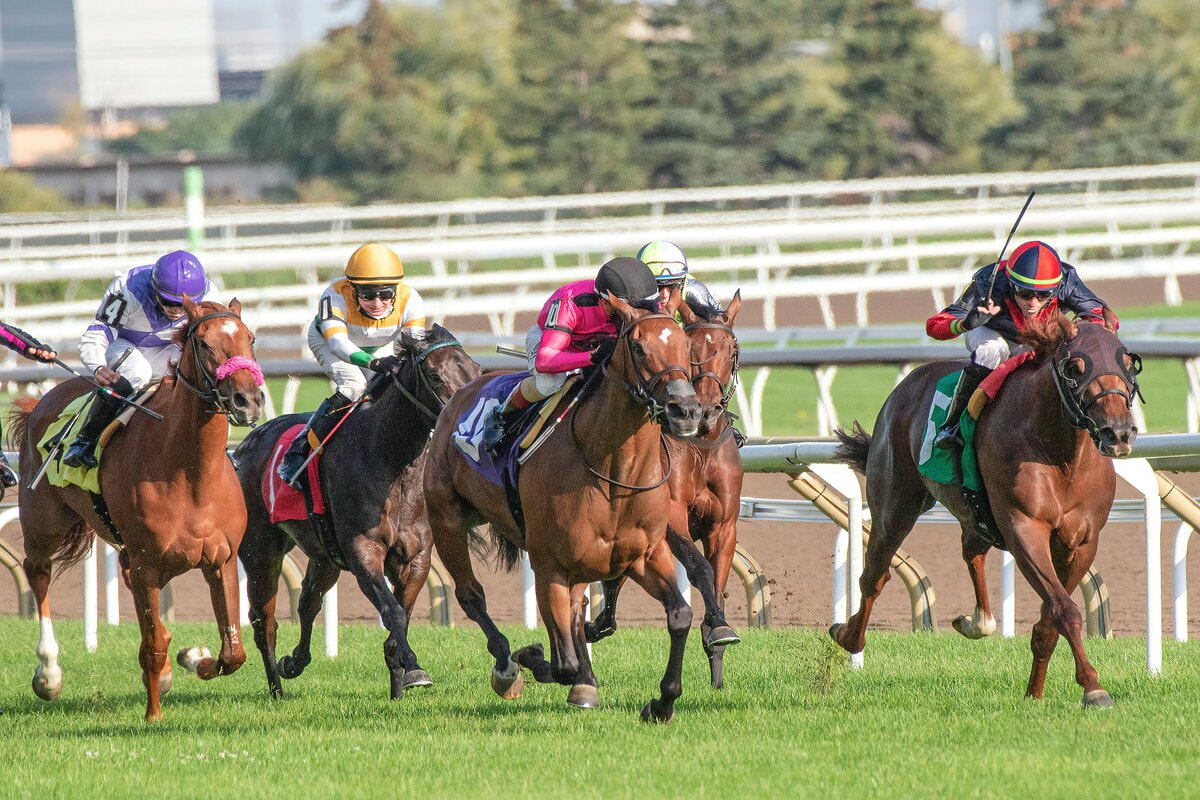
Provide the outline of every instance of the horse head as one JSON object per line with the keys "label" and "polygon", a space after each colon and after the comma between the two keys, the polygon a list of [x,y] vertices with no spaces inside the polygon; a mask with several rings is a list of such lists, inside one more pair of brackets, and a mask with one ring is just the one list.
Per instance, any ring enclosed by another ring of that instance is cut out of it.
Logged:
{"label": "horse head", "polygon": [[423,336],[404,330],[393,346],[395,354],[401,358],[400,364],[393,372],[393,378],[398,389],[410,399],[432,422],[456,391],[482,374],[482,368],[463,349],[461,344],[449,330],[435,323]]}
{"label": "horse head", "polygon": [[698,314],[685,303],[679,305],[678,312],[689,340],[691,372],[691,378],[701,409],[699,435],[706,435],[717,429],[725,415],[730,400],[737,387],[740,351],[733,324],[741,303],[739,289],[724,312],[709,319]]}
{"label": "horse head", "polygon": [[201,399],[212,404],[217,412],[226,414],[235,425],[252,426],[261,416],[264,402],[262,370],[254,358],[253,348],[255,336],[240,318],[241,304],[235,297],[227,307],[212,301],[197,303],[185,295],[182,302],[187,316],[187,324],[181,329],[179,341],[182,351],[175,375],[182,385]]}
{"label": "horse head", "polygon": [[684,365],[689,363],[687,336],[672,316],[639,309],[610,294],[607,299],[620,319],[620,332],[618,344],[607,371],[622,380],[633,397],[646,405],[653,419],[674,436],[694,436],[699,429],[700,409],[695,390],[690,381],[691,373]]}
{"label": "horse head", "polygon": [[1068,420],[1078,429],[1087,431],[1103,455],[1118,458],[1129,455],[1138,431],[1132,413],[1133,397],[1141,395],[1137,377],[1142,368],[1141,357],[1128,351],[1109,325],[1089,323],[1077,324],[1060,314],[1042,323],[1032,324],[1021,340],[1033,348],[1038,360],[1049,360],[1054,381]]}

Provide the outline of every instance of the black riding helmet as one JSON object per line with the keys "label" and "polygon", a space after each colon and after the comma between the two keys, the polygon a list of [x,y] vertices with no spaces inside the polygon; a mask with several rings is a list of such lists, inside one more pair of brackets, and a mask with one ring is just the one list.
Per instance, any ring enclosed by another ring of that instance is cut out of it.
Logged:
{"label": "black riding helmet", "polygon": [[658,311],[658,288],[653,274],[648,266],[639,259],[631,257],[617,257],[604,264],[600,269],[595,280],[595,291],[602,297],[606,297],[610,293],[636,307],[651,311]]}

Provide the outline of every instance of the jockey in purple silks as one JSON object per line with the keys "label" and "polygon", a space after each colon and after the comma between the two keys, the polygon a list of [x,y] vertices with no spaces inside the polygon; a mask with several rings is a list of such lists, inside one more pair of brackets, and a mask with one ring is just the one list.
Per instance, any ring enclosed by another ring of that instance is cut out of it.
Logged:
{"label": "jockey in purple silks", "polygon": [[[80,338],[79,351],[84,367],[93,373],[97,382],[123,397],[130,397],[167,373],[171,361],[178,359],[181,349],[173,342],[177,331],[186,324],[186,314],[182,305],[184,295],[194,302],[204,301],[212,290],[198,257],[180,249],[160,257],[155,264],[136,267],[112,280],[98,309],[95,319]],[[97,467],[94,449],[100,434],[118,415],[124,404],[109,393],[97,390],[87,419],[64,457],[64,463],[71,466]],[[124,360],[117,368],[111,367],[127,353]]]}
{"label": "jockey in purple silks", "polygon": [[[55,351],[19,328],[0,322],[0,344],[30,359],[45,362],[51,362],[58,356]],[[3,452],[0,451],[0,498],[3,499],[3,489],[17,485],[17,477]]]}

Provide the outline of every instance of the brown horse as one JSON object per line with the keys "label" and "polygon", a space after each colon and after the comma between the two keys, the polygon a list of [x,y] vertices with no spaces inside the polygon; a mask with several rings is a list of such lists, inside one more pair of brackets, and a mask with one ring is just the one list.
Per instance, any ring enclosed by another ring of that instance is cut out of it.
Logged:
{"label": "brown horse", "polygon": [[[686,439],[667,437],[674,467],[669,484],[672,500],[671,522],[667,532],[668,545],[687,571],[690,582],[699,590],[707,612],[701,626],[702,644],[709,658],[711,683],[716,689],[723,686],[723,655],[726,646],[741,641],[725,619],[724,610],[727,583],[736,546],[736,530],[744,475],[739,450],[728,412],[728,403],[736,387],[739,352],[737,340],[732,327],[741,303],[738,292],[723,313],[711,320],[699,317],[685,302],[676,308],[689,340],[693,384],[702,410],[698,436]],[[604,582],[605,605],[595,621],[585,626],[589,641],[598,641],[616,631],[616,603],[625,578]],[[705,558],[701,558],[692,540],[703,543]]]}
{"label": "brown horse", "polygon": [[[262,492],[263,471],[275,468],[272,455],[279,437],[287,428],[305,421],[307,415],[295,414],[273,420],[247,437],[234,454],[250,521],[239,552],[246,573],[251,622],[273,698],[283,696],[281,677],[297,678],[311,661],[310,647],[313,624],[325,593],[335,584],[343,565],[354,574],[363,592],[376,608],[389,634],[384,646],[392,699],[400,699],[404,688],[432,683],[407,642],[407,627],[430,567],[432,542],[426,517],[422,481],[425,448],[438,413],[455,391],[480,374],[480,369],[449,331],[436,324],[422,340],[404,333],[396,349],[401,359],[389,375],[376,375],[369,390],[376,399],[349,416],[322,453],[320,467],[329,539],[309,521],[271,523]],[[301,636],[292,654],[276,661],[276,597],[284,557],[297,543],[309,558],[298,606]]]}
{"label": "brown horse", "polygon": [[[159,616],[159,591],[172,578],[194,568],[201,569],[208,584],[222,644],[218,658],[200,657],[194,668],[204,680],[234,672],[246,660],[240,636],[236,554],[245,529],[246,512],[237,478],[226,452],[229,424],[250,425],[260,416],[263,399],[260,370],[253,360],[253,335],[240,318],[240,304],[234,299],[227,308],[215,302],[195,303],[184,297],[187,323],[180,331],[181,356],[173,376],[166,377],[145,405],[163,416],[162,422],[137,412],[103,450],[98,484],[112,524],[98,512],[88,491],[74,486],[56,487],[43,479],[35,489],[22,480],[19,499],[25,554],[24,567],[37,602],[41,633],[32,688],[41,699],[54,700],[63,686],[48,597],[52,565],[66,566],[83,557],[97,534],[119,549],[123,578],[133,595],[142,638],[139,654],[147,696],[146,721],[161,720],[160,694],[169,689],[172,675],[168,657],[170,636]],[[75,379],[56,386],[33,407],[14,411],[13,442],[20,442],[21,475],[35,476],[44,458],[37,441],[70,401],[91,389],[88,383]]]}
{"label": "brown horse", "polygon": [[[641,311],[612,296],[608,297],[622,325],[617,347],[592,391],[522,466],[517,485],[525,530],[510,512],[504,489],[479,476],[451,438],[460,417],[481,402],[476,398],[487,379],[477,380],[456,394],[441,416],[433,435],[425,477],[425,492],[436,549],[455,581],[457,598],[464,612],[484,629],[493,658],[492,687],[500,696],[514,700],[523,690],[520,666],[530,669],[538,682],[557,682],[572,686],[567,702],[578,707],[597,707],[599,698],[584,635],[585,590],[589,583],[628,574],[664,606],[672,644],[660,695],[641,710],[644,721],[669,721],[681,691],[682,658],[692,616],[674,581],[674,564],[665,540],[670,501],[669,479],[673,471],[659,425],[678,436],[695,435],[700,411],[687,367],[687,339],[670,315]],[[475,577],[470,560],[471,545],[485,546],[474,526],[488,521],[499,562],[512,569],[524,548],[534,569],[538,602],[550,639],[551,659],[547,664],[540,645],[525,647],[513,657],[508,643],[488,614],[483,589]]]}
{"label": "brown horse", "polygon": [[[1109,458],[1129,455],[1137,432],[1131,413],[1141,359],[1127,351],[1111,329],[1094,323],[1075,324],[1060,314],[1044,322],[1032,322],[1021,340],[1035,351],[1034,364],[1021,367],[1008,378],[996,400],[984,407],[975,429],[979,468],[998,532],[1022,573],[1043,601],[1041,619],[1034,625],[1031,641],[1033,664],[1025,696],[1041,698],[1048,661],[1061,634],[1071,645],[1085,707],[1107,707],[1113,704],[1083,650],[1081,616],[1070,595],[1091,566],[1115,493],[1115,472]],[[853,434],[838,430],[840,457],[865,475],[873,525],[861,581],[863,597],[860,609],[847,623],[832,626],[829,633],[840,646],[853,653],[864,650],[866,626],[874,602],[889,577],[890,560],[921,514],[939,500],[963,525],[963,557],[981,569],[987,546],[973,530],[971,514],[958,487],[934,483],[918,473],[917,462],[926,437],[931,403],[937,381],[963,363],[945,362],[921,366],[899,384],[882,407],[872,436],[856,424]]]}

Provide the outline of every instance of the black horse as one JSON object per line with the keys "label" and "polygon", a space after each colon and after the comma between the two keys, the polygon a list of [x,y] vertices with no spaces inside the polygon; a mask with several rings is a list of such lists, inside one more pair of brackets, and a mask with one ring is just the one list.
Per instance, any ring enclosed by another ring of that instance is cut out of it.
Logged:
{"label": "black horse", "polygon": [[[248,581],[249,611],[255,642],[262,654],[271,695],[282,697],[281,677],[297,678],[309,663],[312,628],[324,595],[336,582],[342,568],[354,573],[363,592],[376,608],[389,634],[384,646],[384,657],[390,673],[390,697],[399,700],[405,687],[431,684],[407,641],[407,625],[429,571],[432,545],[422,486],[426,445],[440,409],[455,391],[482,373],[451,333],[436,324],[422,340],[405,333],[396,348],[399,360],[388,375],[377,375],[367,391],[378,397],[350,412],[321,455],[320,482],[325,500],[324,524],[302,521],[271,524],[261,485],[279,437],[292,426],[306,421],[308,415],[294,414],[276,418],[252,433],[233,453],[248,511],[247,530],[239,551]],[[302,635],[292,654],[276,661],[276,599],[283,558],[297,543],[309,558],[298,607]]]}

